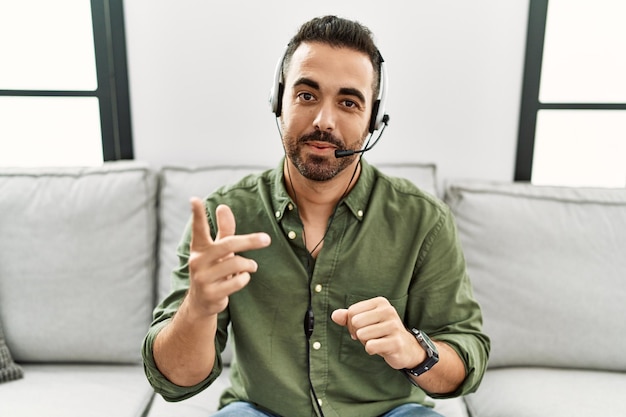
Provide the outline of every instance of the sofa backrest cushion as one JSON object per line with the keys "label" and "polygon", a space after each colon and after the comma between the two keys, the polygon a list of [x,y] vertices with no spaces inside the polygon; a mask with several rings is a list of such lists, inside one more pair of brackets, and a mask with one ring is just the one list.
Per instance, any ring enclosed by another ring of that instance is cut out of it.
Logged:
{"label": "sofa backrest cushion", "polygon": [[156,176],[143,164],[131,162],[117,162],[94,168],[77,168],[1,169],[0,174],[0,317],[15,360],[19,362],[140,362],[140,344],[150,322],[154,294],[154,261],[156,238]]}
{"label": "sofa backrest cushion", "polygon": [[450,183],[446,188],[446,200],[454,211],[476,297],[483,307],[485,332],[493,339],[490,366],[540,366],[615,370],[626,371],[626,262],[626,189],[592,189],[534,186],[527,184],[499,184],[466,181]]}

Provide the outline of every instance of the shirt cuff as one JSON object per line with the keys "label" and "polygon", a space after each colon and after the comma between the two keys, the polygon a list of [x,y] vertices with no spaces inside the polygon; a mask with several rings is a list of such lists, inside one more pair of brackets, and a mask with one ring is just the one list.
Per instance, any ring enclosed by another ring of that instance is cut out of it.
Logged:
{"label": "shirt cuff", "polygon": [[169,319],[162,322],[154,324],[149,330],[144,340],[142,348],[142,353],[145,373],[150,385],[154,388],[155,392],[161,395],[166,401],[171,402],[181,401],[191,397],[204,390],[218,378],[222,370],[222,364],[221,355],[217,352],[214,367],[206,379],[195,385],[187,387],[177,385],[168,380],[159,370],[154,359],[153,350],[153,345],[157,335],[172,319]]}

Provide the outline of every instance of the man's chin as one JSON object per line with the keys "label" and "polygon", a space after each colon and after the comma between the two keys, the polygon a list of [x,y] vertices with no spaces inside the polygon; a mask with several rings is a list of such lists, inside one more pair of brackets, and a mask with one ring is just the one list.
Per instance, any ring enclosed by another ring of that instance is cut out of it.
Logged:
{"label": "man's chin", "polygon": [[309,161],[305,163],[296,165],[301,175],[306,178],[312,181],[321,182],[327,181],[333,179],[343,168],[339,165],[333,164],[327,161],[318,162]]}
{"label": "man's chin", "polygon": [[317,182],[322,182],[330,180],[337,176],[341,172],[351,163],[351,158],[343,158],[339,159],[333,155],[312,155],[301,151],[301,154],[297,156],[293,155],[290,159],[292,163],[303,177],[309,180]]}

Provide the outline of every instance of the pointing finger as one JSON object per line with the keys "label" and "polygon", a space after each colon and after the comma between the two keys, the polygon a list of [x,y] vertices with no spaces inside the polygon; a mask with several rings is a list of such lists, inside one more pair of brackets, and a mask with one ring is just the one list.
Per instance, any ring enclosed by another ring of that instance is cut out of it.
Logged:
{"label": "pointing finger", "polygon": [[191,248],[198,250],[205,248],[210,245],[213,241],[210,234],[210,231],[207,219],[205,205],[199,198],[193,197],[190,201],[192,208],[192,229]]}
{"label": "pointing finger", "polygon": [[261,232],[256,233],[252,233],[244,235],[238,235],[223,237],[219,241],[215,241],[212,248],[213,248],[215,256],[220,259],[231,256],[233,254],[263,248],[269,246],[271,242],[271,238],[268,234]]}
{"label": "pointing finger", "polygon": [[213,261],[231,256],[235,253],[262,248],[267,246],[272,242],[268,234],[261,232],[244,235],[234,235],[235,229],[235,221],[233,213],[228,206],[221,205],[217,208],[216,213],[219,230],[218,233],[218,240],[214,241],[212,238],[207,218],[205,203],[199,199],[194,197],[191,200],[193,214],[192,219],[191,251],[201,252],[211,248]]}

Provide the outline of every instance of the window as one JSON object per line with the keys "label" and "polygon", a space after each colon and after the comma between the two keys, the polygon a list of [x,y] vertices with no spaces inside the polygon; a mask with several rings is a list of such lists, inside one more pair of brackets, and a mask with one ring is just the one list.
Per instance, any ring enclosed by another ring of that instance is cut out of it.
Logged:
{"label": "window", "polygon": [[626,25],[626,4],[621,0],[530,0],[528,32],[515,178],[519,181],[531,181],[536,184],[620,187],[626,187],[626,76]]}
{"label": "window", "polygon": [[0,27],[0,54],[2,61],[0,68],[0,166],[100,165],[104,160],[133,159],[122,0],[59,0],[52,2],[45,0],[0,1],[0,14],[3,18]]}

